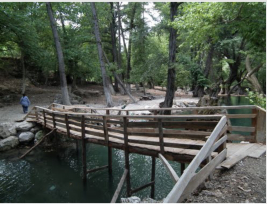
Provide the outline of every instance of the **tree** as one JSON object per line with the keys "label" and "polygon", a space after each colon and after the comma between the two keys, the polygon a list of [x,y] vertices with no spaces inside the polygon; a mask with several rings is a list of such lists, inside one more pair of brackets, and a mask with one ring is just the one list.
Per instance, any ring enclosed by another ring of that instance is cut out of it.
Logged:
{"label": "tree", "polygon": [[97,44],[99,61],[102,75],[104,91],[106,99],[107,105],[108,107],[112,107],[113,105],[113,101],[111,95],[110,90],[108,86],[108,77],[106,73],[104,58],[104,55],[101,43],[100,33],[99,30],[97,14],[95,4],[96,3],[90,2],[93,16],[94,28],[95,37]]}
{"label": "tree", "polygon": [[[173,103],[173,100],[176,88],[175,85],[175,78],[176,74],[175,70],[176,56],[176,46],[177,30],[172,27],[170,28],[169,47],[169,62],[168,66],[167,85],[167,89],[164,102],[160,106],[163,108],[168,107],[172,107]],[[178,7],[181,3],[175,2],[171,2],[170,5],[170,18],[171,22],[173,22],[176,15],[177,15],[177,11]],[[164,111],[164,114],[171,114],[171,111]]]}
{"label": "tree", "polygon": [[65,73],[65,69],[64,58],[61,46],[59,39],[58,33],[56,27],[56,22],[53,16],[53,14],[51,4],[50,2],[47,2],[46,5],[49,18],[53,35],[57,53],[58,63],[60,78],[60,82],[62,97],[62,103],[65,105],[71,105],[68,92],[66,77]]}

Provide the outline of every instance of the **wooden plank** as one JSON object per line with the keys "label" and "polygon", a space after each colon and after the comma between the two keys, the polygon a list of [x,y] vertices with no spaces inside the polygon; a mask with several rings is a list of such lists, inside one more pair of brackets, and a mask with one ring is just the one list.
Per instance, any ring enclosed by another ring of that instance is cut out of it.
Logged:
{"label": "wooden plank", "polygon": [[125,180],[128,173],[128,171],[129,170],[125,169],[123,174],[118,185],[116,190],[112,198],[111,203],[116,203],[117,199],[118,199],[119,193],[120,193]]}
{"label": "wooden plank", "polygon": [[227,134],[228,136],[228,141],[247,141],[252,142],[254,141],[254,137],[253,136],[249,136],[238,134]]}
{"label": "wooden plank", "polygon": [[255,114],[226,114],[227,118],[231,119],[230,118],[240,119],[245,118],[245,119],[256,118],[257,114],[253,113]]}
{"label": "wooden plank", "polygon": [[160,150],[161,154],[164,154],[164,144],[163,133],[162,120],[160,119],[158,119],[158,125],[159,139]]}
{"label": "wooden plank", "polygon": [[155,181],[153,181],[151,182],[146,184],[135,189],[131,190],[131,194],[135,193],[148,187],[154,185]]}
{"label": "wooden plank", "polygon": [[228,130],[230,131],[234,131],[247,132],[254,132],[255,131],[255,127],[251,127],[241,126],[228,126]]}
{"label": "wooden plank", "polygon": [[178,201],[178,203],[180,203],[192,193],[199,185],[205,181],[205,180],[216,167],[225,159],[227,152],[226,148],[224,151],[223,151],[213,159],[207,164],[195,175],[193,177],[188,184],[183,192],[183,193]]}
{"label": "wooden plank", "polygon": [[169,163],[164,157],[163,155],[159,153],[158,156],[159,158],[162,162],[166,168],[169,173],[171,177],[175,184],[179,179],[179,178],[178,176]]}
{"label": "wooden plank", "polygon": [[249,149],[255,145],[253,144],[242,144],[242,148],[229,157],[227,157],[227,159],[220,165],[223,167],[229,169],[233,166],[238,162],[247,156],[248,156],[248,154],[255,148]]}
{"label": "wooden plank", "polygon": [[255,144],[254,146],[258,147],[256,148],[248,154],[248,156],[254,158],[258,158],[263,154],[266,152],[266,145],[260,144]]}
{"label": "wooden plank", "polygon": [[170,203],[178,202],[179,199],[188,183],[189,183],[194,174],[194,173],[199,166],[202,162],[217,138],[219,134],[225,125],[227,121],[227,120],[226,116],[223,116],[215,128],[205,144],[194,158],[187,168],[186,171],[175,185],[174,187],[168,195],[164,200],[163,202],[172,202]]}
{"label": "wooden plank", "polygon": [[91,173],[101,170],[108,168],[108,165],[106,165],[101,167],[100,167],[88,170],[87,171],[86,173],[89,174],[87,173]]}

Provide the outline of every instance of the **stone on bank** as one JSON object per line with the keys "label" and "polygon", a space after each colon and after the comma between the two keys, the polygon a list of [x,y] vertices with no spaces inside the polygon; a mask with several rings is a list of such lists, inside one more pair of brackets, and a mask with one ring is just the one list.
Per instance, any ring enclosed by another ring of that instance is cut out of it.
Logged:
{"label": "stone on bank", "polygon": [[9,136],[11,137],[8,137],[2,140],[0,140],[0,152],[2,151],[6,151],[17,146],[19,144],[19,140],[18,138],[14,136]]}
{"label": "stone on bank", "polygon": [[29,142],[33,140],[34,138],[34,134],[32,132],[28,131],[29,132],[22,132],[19,136],[19,142]]}
{"label": "stone on bank", "polygon": [[9,137],[10,136],[15,136],[17,133],[16,128],[14,123],[10,123],[9,122],[5,123],[1,123],[0,126],[0,138],[4,139]]}

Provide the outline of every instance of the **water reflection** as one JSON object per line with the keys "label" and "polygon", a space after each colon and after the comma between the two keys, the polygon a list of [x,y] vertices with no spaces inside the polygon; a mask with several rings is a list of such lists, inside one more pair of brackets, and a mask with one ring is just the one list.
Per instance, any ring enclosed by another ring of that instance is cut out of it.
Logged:
{"label": "water reflection", "polygon": [[[113,149],[113,174],[110,176],[107,169],[92,173],[87,175],[87,182],[83,183],[81,176],[82,165],[81,162],[81,150],[78,155],[74,147],[70,146],[57,152],[46,152],[41,149],[34,150],[32,154],[28,156],[23,160],[17,160],[13,158],[19,156],[13,152],[11,157],[9,152],[3,153],[0,158],[0,202],[37,202],[82,202],[110,202],[122,175],[124,170],[124,152],[121,150]],[[130,154],[131,180],[132,188],[136,188],[149,182],[151,178],[151,157],[135,154]],[[166,196],[172,188],[174,184],[165,168],[157,158],[156,163],[156,178],[155,193],[156,199],[161,199]],[[89,169],[107,165],[108,160],[107,155],[107,148],[99,145],[87,144],[87,168]],[[135,194],[137,196],[144,198],[150,196],[150,187]],[[176,162],[171,162],[171,164],[178,173],[181,166]],[[121,197],[126,197],[126,186],[124,186]]]}

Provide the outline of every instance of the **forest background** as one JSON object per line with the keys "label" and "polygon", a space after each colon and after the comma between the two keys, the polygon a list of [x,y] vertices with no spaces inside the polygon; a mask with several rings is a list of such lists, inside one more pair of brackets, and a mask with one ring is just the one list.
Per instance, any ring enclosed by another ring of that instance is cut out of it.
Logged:
{"label": "forest background", "polygon": [[[15,2],[5,3],[1,2],[0,7],[0,73],[10,73],[10,64],[15,63],[20,67],[21,72],[16,75],[23,81],[21,91],[25,93],[25,82],[27,77],[33,84],[57,85],[61,86],[64,104],[69,104],[68,91],[78,89],[79,84],[90,83],[103,84],[107,106],[113,106],[112,95],[118,93],[127,94],[135,101],[131,94],[130,84],[135,84],[137,90],[141,85],[152,89],[155,85],[167,88],[165,100],[161,107],[171,107],[174,94],[177,87],[188,90],[192,90],[194,96],[200,97],[206,94],[213,96],[232,93],[243,94],[249,92],[249,96],[255,101],[265,100],[266,88],[266,2],[260,2],[171,2],[104,2],[94,3],[64,2],[43,3],[39,2]],[[150,23],[148,16],[153,19],[156,23]]]}

